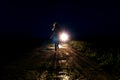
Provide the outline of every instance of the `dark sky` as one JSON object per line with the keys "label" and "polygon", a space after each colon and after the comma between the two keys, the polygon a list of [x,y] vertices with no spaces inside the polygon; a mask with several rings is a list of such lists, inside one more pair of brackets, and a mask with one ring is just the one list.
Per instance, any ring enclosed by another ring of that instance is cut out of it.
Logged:
{"label": "dark sky", "polygon": [[67,1],[45,1],[43,2],[39,0],[40,1],[34,1],[36,0],[31,1],[29,0],[25,1],[23,0],[19,0],[13,1],[7,0],[0,3],[0,34],[3,35],[27,35],[37,37],[48,37],[50,34],[52,26],[52,23],[55,21],[59,22],[61,25],[67,27],[71,32],[72,33],[77,36],[95,36],[99,35],[104,36],[102,35],[107,35],[111,36],[111,35],[115,36],[119,36],[120,34],[120,30],[119,32],[120,26],[120,8],[119,3],[115,2],[91,2],[84,1],[86,2],[81,1],[77,2]]}

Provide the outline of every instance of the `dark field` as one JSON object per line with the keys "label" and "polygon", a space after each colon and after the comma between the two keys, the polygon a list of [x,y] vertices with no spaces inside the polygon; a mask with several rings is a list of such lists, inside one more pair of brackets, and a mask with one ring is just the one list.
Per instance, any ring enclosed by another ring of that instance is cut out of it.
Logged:
{"label": "dark field", "polygon": [[[96,38],[89,38],[75,39],[75,40],[70,42],[69,44],[72,44],[73,47],[80,52],[83,56],[87,56],[89,58],[98,65],[99,69],[102,69],[107,73],[112,76],[113,80],[118,79],[120,78],[120,68],[119,70],[120,64],[120,44],[119,40],[120,41],[119,37],[98,37]],[[24,59],[29,56],[33,54],[30,53],[35,49],[38,48],[44,44],[49,44],[50,41],[46,40],[48,39],[43,39],[27,37],[26,36],[24,37],[19,36],[5,37],[2,36],[0,42],[0,47],[1,45],[0,52],[1,57],[0,55],[1,70],[0,72],[2,76],[0,77],[4,80],[12,80],[14,76],[15,78],[17,74],[18,75],[21,75],[23,71],[21,65],[22,65],[21,63],[20,68],[18,64],[18,63],[23,61],[22,59]],[[35,69],[37,67],[37,65],[35,66],[34,64]],[[23,63],[23,65],[25,65],[24,61]],[[10,72],[12,71],[13,73]],[[10,75],[11,77],[8,76]],[[26,67],[25,69],[27,69]]]}

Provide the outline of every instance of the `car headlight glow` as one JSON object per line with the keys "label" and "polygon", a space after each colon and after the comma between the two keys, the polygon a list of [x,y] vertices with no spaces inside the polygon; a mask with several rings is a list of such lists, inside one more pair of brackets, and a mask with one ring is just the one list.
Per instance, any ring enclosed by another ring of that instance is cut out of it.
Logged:
{"label": "car headlight glow", "polygon": [[64,33],[61,33],[59,37],[60,41],[61,41],[65,42],[69,40],[69,35],[67,33],[63,32]]}

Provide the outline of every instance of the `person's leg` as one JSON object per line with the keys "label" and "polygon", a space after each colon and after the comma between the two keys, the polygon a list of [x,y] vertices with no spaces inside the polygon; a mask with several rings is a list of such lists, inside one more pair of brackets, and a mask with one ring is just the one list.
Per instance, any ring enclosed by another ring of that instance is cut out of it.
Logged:
{"label": "person's leg", "polygon": [[55,41],[55,51],[57,51],[57,43]]}
{"label": "person's leg", "polygon": [[58,51],[59,47],[59,44],[58,40],[55,44],[55,51]]}

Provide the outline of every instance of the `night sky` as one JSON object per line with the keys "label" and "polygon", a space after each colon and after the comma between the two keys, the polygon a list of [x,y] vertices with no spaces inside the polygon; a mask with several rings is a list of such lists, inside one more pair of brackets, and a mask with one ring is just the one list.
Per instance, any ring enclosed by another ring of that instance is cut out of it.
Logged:
{"label": "night sky", "polygon": [[39,0],[40,1],[29,1],[31,0],[26,1],[18,0],[14,1],[6,0],[7,1],[2,1],[0,5],[0,34],[3,35],[10,35],[8,36],[15,35],[23,35],[43,38],[48,37],[50,36],[52,25],[53,22],[56,21],[61,24],[62,27],[67,27],[70,31],[73,34],[80,37],[81,36],[104,36],[104,35],[109,36],[119,36],[120,34],[120,30],[119,32],[120,26],[120,8],[119,3],[115,2],[91,2],[84,1],[86,2],[81,1],[77,2],[67,1],[45,1],[43,2]]}

